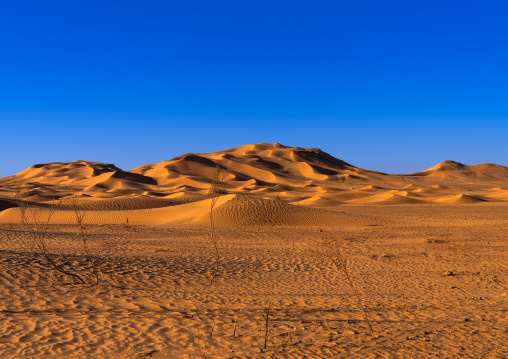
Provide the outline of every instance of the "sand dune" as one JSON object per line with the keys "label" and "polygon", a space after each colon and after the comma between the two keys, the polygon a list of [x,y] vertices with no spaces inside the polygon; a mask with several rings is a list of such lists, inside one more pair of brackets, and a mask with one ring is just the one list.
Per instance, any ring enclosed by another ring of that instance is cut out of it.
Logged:
{"label": "sand dune", "polygon": [[472,179],[491,180],[495,179],[508,180],[508,167],[492,164],[486,164],[466,165],[458,162],[447,160],[421,172],[410,174],[413,176],[425,176],[452,179],[456,179],[460,178],[465,179]]}
{"label": "sand dune", "polygon": [[327,207],[331,207],[344,204],[344,202],[324,197],[309,197],[311,198],[302,199],[298,201],[291,202],[291,204],[298,205],[306,206]]}
{"label": "sand dune", "polygon": [[406,190],[414,192],[418,192],[422,191],[422,188],[423,187],[412,184],[411,184],[404,186],[403,189]]}
{"label": "sand dune", "polygon": [[388,192],[389,193],[384,193],[358,199],[349,200],[348,203],[365,204],[375,203],[382,204],[425,204],[426,202],[420,200],[415,198],[407,197],[406,195],[402,195]]}
{"label": "sand dune", "polygon": [[[214,208],[214,222],[217,226],[282,225],[317,226],[337,226],[367,224],[374,222],[366,218],[347,215],[342,213],[302,207],[280,202],[230,194],[219,197],[218,201]],[[208,225],[210,218],[210,199],[181,204],[171,203],[162,206],[163,202],[151,203],[151,208],[125,210],[126,207],[140,206],[135,199],[125,199],[121,201],[115,200],[106,201],[93,205],[89,203],[84,204],[82,209],[86,210],[85,217],[85,224],[122,224],[157,225],[175,223],[190,223]],[[37,217],[39,221],[46,221],[51,212],[51,224],[75,224],[76,220],[75,213],[71,208],[60,205],[63,209],[52,210],[44,207],[30,209],[28,213],[29,218]],[[11,208],[0,212],[0,223],[21,223],[20,208]],[[319,199],[330,205],[336,205],[338,201]],[[149,205],[145,201],[145,206]]]}
{"label": "sand dune", "polygon": [[[456,203],[507,202],[506,191],[484,192],[488,188],[507,188],[508,168],[500,165],[490,164],[467,165],[452,161],[445,161],[426,170],[409,175],[391,175],[359,168],[319,150],[263,143],[242,146],[216,152],[195,154],[188,153],[163,162],[141,166],[130,171],[124,171],[111,164],[82,161],[66,163],[52,163],[35,165],[15,175],[0,179],[0,190],[8,196],[15,197],[15,185],[23,187],[20,197],[33,202],[50,203],[54,200],[63,200],[75,194],[86,204],[85,210],[128,210],[158,208],[202,200],[209,190],[217,167],[225,172],[223,186],[226,193],[253,196],[257,199],[277,200],[282,197],[300,206],[317,207],[332,207],[336,205],[387,204]],[[164,201],[160,199],[179,194],[186,197],[176,201]]]}
{"label": "sand dune", "polygon": [[17,205],[13,200],[5,198],[0,198],[0,211],[2,211],[9,208],[16,207],[17,207]]}
{"label": "sand dune", "polygon": [[[173,206],[197,201],[201,200],[205,197],[197,195],[189,195],[182,193],[178,193],[175,195],[170,195],[163,197],[155,197],[148,194],[137,196],[123,196],[106,199],[99,199],[91,197],[80,199],[80,205],[83,210],[90,211],[102,211],[125,210],[147,209]],[[70,200],[63,199],[58,206],[58,208],[65,207],[70,210]]]}
{"label": "sand dune", "polygon": [[151,178],[123,171],[111,164],[82,161],[76,161],[68,163],[51,163],[34,165],[15,175],[0,179],[0,186],[10,189],[10,195],[15,196],[16,186],[21,186],[23,190],[18,197],[33,202],[51,202],[75,194],[82,198],[86,196],[90,197],[113,198],[130,194],[139,194],[156,185],[156,181]]}
{"label": "sand dune", "polygon": [[[190,222],[195,220],[210,213],[210,199],[195,202],[158,208],[131,210],[88,210],[85,214],[85,224],[141,224],[156,225],[172,223]],[[69,208],[65,210],[54,210],[43,208],[32,208],[28,214],[28,218],[38,217],[40,221],[45,221],[52,212],[51,223],[56,224],[75,224],[76,220],[74,211]],[[0,212],[0,223],[21,223],[20,217],[21,213],[19,208],[11,208]],[[228,195],[218,198],[217,207],[219,207],[236,196],[234,195]],[[88,208],[85,204],[84,209]]]}
{"label": "sand dune", "polygon": [[321,195],[329,199],[345,202],[343,201],[348,201],[354,199],[358,199],[368,197],[374,195],[370,192],[366,192],[354,190],[347,190],[349,191],[335,192],[328,192],[324,194]]}
{"label": "sand dune", "polygon": [[508,201],[508,191],[499,190],[498,192],[486,194],[485,196],[493,199],[505,201]]}
{"label": "sand dune", "polygon": [[[218,225],[226,226],[265,225],[280,225],[315,226],[342,226],[375,224],[377,221],[361,216],[353,216],[340,212],[335,212],[326,211],[321,209],[307,208],[284,203],[279,201],[273,201],[247,197],[245,196],[237,196],[218,208],[214,215],[214,222]],[[209,222],[209,216],[206,214],[195,221],[207,225]]]}
{"label": "sand dune", "polygon": [[458,194],[458,195],[436,199],[435,202],[445,203],[466,204],[471,204],[485,202],[486,200],[477,197],[464,194]]}
{"label": "sand dune", "polygon": [[318,149],[307,149],[283,146],[278,144],[256,144],[237,147],[223,151],[204,154],[188,154],[176,157],[172,160],[156,164],[142,166],[132,170],[132,172],[156,178],[161,186],[169,180],[184,175],[198,175],[210,182],[215,167],[219,166],[229,170],[229,176],[226,182],[235,181],[249,181],[253,180],[268,187],[279,185],[301,186],[310,180],[335,182],[340,180],[340,176],[350,176],[350,171],[361,176],[361,172],[370,173],[376,172],[361,170]]}

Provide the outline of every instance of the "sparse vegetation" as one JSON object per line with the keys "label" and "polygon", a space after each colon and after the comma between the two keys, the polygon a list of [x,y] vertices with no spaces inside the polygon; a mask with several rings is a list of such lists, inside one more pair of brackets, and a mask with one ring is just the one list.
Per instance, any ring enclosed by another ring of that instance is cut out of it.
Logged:
{"label": "sparse vegetation", "polygon": [[[213,315],[208,313],[205,307],[204,302],[201,303],[201,308],[197,310],[196,316],[197,322],[197,341],[199,353],[202,359],[206,359],[211,351],[213,336],[216,323],[216,319]],[[210,323],[210,327],[208,333],[202,333],[199,327],[200,324],[205,324]]]}
{"label": "sparse vegetation", "polygon": [[[96,279],[96,285],[99,285],[99,272],[96,266],[92,255],[91,254],[87,244],[87,238],[85,234],[84,225],[84,219],[86,212],[82,210],[80,205],[78,196],[75,194],[73,194],[71,200],[72,207],[74,211],[75,215],[76,222],[79,230],[79,234],[82,242],[84,251],[88,260],[92,267],[92,271]],[[128,224],[128,218],[127,221]]]}
{"label": "sparse vegetation", "polygon": [[333,263],[337,269],[343,273],[349,286],[351,287],[353,291],[358,305],[362,311],[366,322],[371,332],[374,331],[368,316],[366,309],[353,281],[348,267],[348,260],[343,254],[337,240],[333,240],[325,242],[325,254]]}
{"label": "sparse vegetation", "polygon": [[[213,169],[211,177],[211,182],[208,194],[210,201],[209,228],[209,237],[212,244],[215,260],[213,271],[206,289],[204,290],[207,291],[212,285],[214,280],[218,274],[220,268],[221,254],[217,240],[215,231],[214,216],[214,208],[220,196],[226,194],[224,186],[224,182],[229,172],[218,164]],[[206,359],[210,352],[217,318],[212,313],[208,314],[205,305],[204,299],[201,303],[201,308],[198,312],[202,314],[197,316],[198,326],[200,321],[201,323],[211,322],[210,330],[208,335],[203,335],[198,327],[197,341],[199,353],[202,359]],[[236,334],[236,324],[235,322],[234,335]]]}
{"label": "sparse vegetation", "polygon": [[306,246],[304,250],[308,253],[311,253],[319,258],[325,258],[332,262],[335,268],[344,275],[347,283],[352,290],[357,303],[363,314],[366,323],[372,333],[374,332],[365,307],[352,278],[349,268],[349,264],[350,260],[344,255],[340,245],[336,238],[330,239],[325,239],[313,242],[311,246]]}
{"label": "sparse vegetation", "polygon": [[262,313],[264,321],[264,342],[263,349],[266,350],[267,348],[267,344],[269,332],[270,324],[270,315],[271,303],[269,300],[265,309],[264,313]]}
{"label": "sparse vegetation", "polygon": [[212,180],[209,191],[209,195],[211,200],[210,205],[210,216],[209,227],[210,231],[209,235],[214,249],[215,259],[215,267],[209,282],[210,286],[213,282],[213,281],[218,274],[219,270],[221,256],[215,233],[214,222],[213,213],[214,215],[214,208],[218,200],[221,195],[225,194],[224,182],[229,171],[218,165],[213,169]]}
{"label": "sparse vegetation", "polygon": [[[51,220],[56,210],[56,200],[54,196],[52,202],[48,207],[44,209],[39,208],[32,205],[27,200],[23,198],[21,187],[19,185],[16,190],[16,197],[20,210],[20,220],[28,236],[29,243],[24,240],[22,242],[28,250],[42,256],[50,265],[53,269],[74,279],[78,280],[81,284],[86,284],[85,277],[76,271],[66,269],[63,265],[57,262],[52,256],[48,247],[48,231]],[[19,239],[23,238],[23,234],[20,234]]]}
{"label": "sparse vegetation", "polygon": [[[29,252],[42,256],[53,269],[74,279],[83,284],[87,283],[85,275],[75,268],[67,269],[63,264],[59,262],[51,252],[48,235],[49,226],[57,208],[57,200],[54,193],[51,203],[43,208],[34,205],[25,199],[23,195],[21,186],[17,186],[16,191],[16,198],[20,211],[20,221],[26,233],[19,233],[18,237],[20,241]],[[75,217],[86,258],[91,263],[92,271],[96,278],[96,285],[99,285],[99,275],[91,254],[88,247],[84,230],[84,219],[85,213],[81,208],[75,195],[72,199],[72,207],[75,213]]]}

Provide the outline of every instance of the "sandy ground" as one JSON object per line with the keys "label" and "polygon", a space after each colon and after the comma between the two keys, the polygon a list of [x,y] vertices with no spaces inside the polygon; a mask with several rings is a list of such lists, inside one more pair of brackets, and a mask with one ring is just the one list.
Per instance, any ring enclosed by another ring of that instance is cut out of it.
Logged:
{"label": "sandy ground", "polygon": [[[320,151],[276,144],[253,144],[205,154],[186,154],[167,161],[124,171],[111,164],[82,161],[33,165],[20,173],[0,179],[0,358],[444,358],[508,358],[508,167],[492,164],[466,165],[447,160],[423,171],[406,175],[394,175],[361,169]],[[29,229],[45,229],[43,245],[51,260],[65,270],[79,273],[87,284],[80,284],[72,277],[54,270],[36,247]],[[84,216],[84,235],[90,252],[87,256],[76,220],[73,202]],[[350,280],[356,289],[360,303],[345,273],[332,262],[344,257]],[[220,255],[218,275],[213,279],[215,255],[214,238]],[[96,286],[91,263],[96,265],[100,281]],[[213,216],[214,237],[210,235],[210,212]],[[364,318],[363,305],[372,328]]]}
{"label": "sandy ground", "polygon": [[[221,258],[219,276],[209,285],[214,266],[214,254],[206,224],[152,225],[117,224],[87,225],[84,230],[100,273],[100,285],[80,284],[50,268],[45,260],[25,248],[20,239],[30,240],[20,224],[2,224],[0,235],[0,357],[5,358],[145,358],[488,358],[508,358],[508,206],[496,203],[470,205],[400,205],[382,206],[352,205],[339,208],[342,216],[369,218],[370,223],[351,223],[338,226],[222,226],[216,229]],[[81,247],[76,225],[50,225],[47,239],[55,259],[71,268],[81,270],[93,284],[93,277]],[[336,243],[348,259],[351,276],[365,306],[374,330],[370,332],[354,296],[343,275],[326,256],[322,240]],[[264,347],[266,311],[270,307],[266,351]]]}

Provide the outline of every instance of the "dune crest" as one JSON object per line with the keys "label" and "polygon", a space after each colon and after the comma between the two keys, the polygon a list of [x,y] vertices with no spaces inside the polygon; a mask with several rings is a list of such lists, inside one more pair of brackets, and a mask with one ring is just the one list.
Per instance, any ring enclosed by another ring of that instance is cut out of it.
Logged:
{"label": "dune crest", "polygon": [[477,197],[464,194],[458,194],[458,195],[436,199],[435,202],[445,203],[464,204],[471,204],[485,202],[487,201],[485,200]]}
{"label": "dune crest", "polygon": [[[316,148],[289,147],[281,144],[260,143],[250,144],[210,153],[187,153],[159,163],[144,165],[126,172],[112,164],[85,161],[61,162],[34,165],[14,175],[0,179],[0,196],[13,199],[18,185],[22,188],[21,198],[36,203],[51,203],[56,200],[65,202],[74,195],[86,203],[86,210],[123,210],[146,209],[178,205],[201,200],[208,194],[217,167],[224,173],[222,186],[225,193],[251,196],[255,199],[264,199],[276,201],[282,198],[301,207],[306,206],[310,208],[360,205],[365,204],[417,204],[436,203],[451,204],[493,202],[504,203],[508,201],[504,188],[508,188],[508,167],[488,163],[468,165],[453,161],[444,161],[428,169],[408,175],[392,175],[360,168]],[[1,208],[7,209],[9,205],[4,203]],[[174,196],[183,196],[176,201]],[[489,187],[498,190],[488,191]]]}
{"label": "dune crest", "polygon": [[458,162],[447,160],[423,171],[411,174],[413,176],[419,176],[438,177],[450,179],[464,179],[487,180],[499,179],[504,180],[508,180],[508,167],[488,163],[471,165],[466,165]]}

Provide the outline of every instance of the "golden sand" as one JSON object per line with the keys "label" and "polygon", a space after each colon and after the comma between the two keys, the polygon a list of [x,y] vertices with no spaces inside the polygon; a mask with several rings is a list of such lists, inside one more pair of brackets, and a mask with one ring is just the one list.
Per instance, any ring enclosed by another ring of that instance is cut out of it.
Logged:
{"label": "golden sand", "polygon": [[[358,168],[316,149],[304,149],[272,144],[253,144],[207,154],[185,154],[174,159],[125,171],[112,165],[83,161],[35,165],[0,182],[0,357],[9,358],[323,358],[508,358],[508,168],[492,164],[465,165],[448,160],[424,171],[408,175],[390,175]],[[100,273],[100,286],[76,284],[73,279],[53,270],[30,244],[27,228],[21,224],[21,210],[15,197],[25,199],[31,214],[42,220],[52,214],[46,236],[48,249],[55,261],[70,269],[77,270],[93,283],[89,261],[84,254],[71,204],[75,195],[84,214],[86,240]],[[208,193],[217,165],[225,171],[224,193],[213,208],[214,230],[221,258],[218,277],[209,285],[214,266],[214,248],[210,238],[210,199]],[[335,243],[348,261],[349,271],[375,332],[370,331],[350,286],[328,257],[324,243]],[[264,345],[268,304],[270,308],[266,351]]]}

